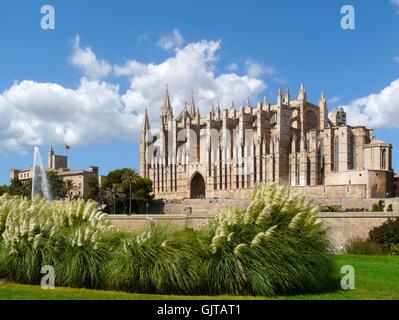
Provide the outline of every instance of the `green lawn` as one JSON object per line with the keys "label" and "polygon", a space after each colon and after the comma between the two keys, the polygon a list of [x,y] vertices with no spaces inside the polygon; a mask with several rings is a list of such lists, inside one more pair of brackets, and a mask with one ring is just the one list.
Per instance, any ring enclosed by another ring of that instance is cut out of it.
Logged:
{"label": "green lawn", "polygon": [[[310,295],[282,297],[277,297],[274,299],[312,299],[316,300],[329,299],[342,299],[346,300],[355,299],[399,299],[399,257],[368,256],[364,256],[344,255],[346,256],[336,256],[335,259],[338,267],[346,265],[350,265],[354,267],[356,272],[356,289],[349,291],[340,290],[335,292],[318,295]],[[133,294],[119,292],[64,288],[57,288],[53,290],[44,290],[38,286],[23,285],[0,281],[0,299],[14,299],[35,300],[39,299],[70,300],[107,299],[118,300],[138,300],[187,299],[230,299],[234,300],[249,299],[266,299],[263,297],[231,297],[233,296],[205,297],[171,296],[159,295]]]}

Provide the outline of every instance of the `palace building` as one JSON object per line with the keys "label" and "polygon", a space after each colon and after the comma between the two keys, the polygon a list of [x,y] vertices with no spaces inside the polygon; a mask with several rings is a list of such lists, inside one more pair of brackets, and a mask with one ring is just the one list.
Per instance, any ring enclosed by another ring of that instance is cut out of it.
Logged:
{"label": "palace building", "polygon": [[[69,195],[71,198],[75,197],[84,197],[88,190],[88,183],[90,178],[95,178],[99,183],[100,186],[102,181],[104,177],[99,174],[99,167],[95,166],[90,166],[88,170],[78,169],[80,170],[72,170],[68,168],[68,156],[56,155],[52,147],[48,150],[47,159],[48,166],[45,168],[46,172],[52,171],[57,173],[64,181],[71,180],[73,183],[73,190],[71,190],[71,194]],[[17,179],[24,183],[30,183],[32,179],[33,175],[33,166],[23,170],[19,169],[12,169],[10,173],[10,179]]]}
{"label": "palace building", "polygon": [[385,197],[393,194],[392,145],[375,139],[372,130],[363,126],[351,126],[347,124],[346,113],[342,108],[335,108],[329,117],[326,98],[323,93],[317,105],[307,101],[307,92],[302,84],[297,99],[291,99],[289,89],[285,94],[279,89],[276,103],[270,103],[265,96],[264,101],[252,106],[249,101],[237,110],[234,105],[222,110],[219,105],[213,107],[207,115],[202,116],[193,97],[180,114],[174,115],[167,88],[161,109],[160,120],[160,130],[156,132],[150,129],[149,119],[146,111],[143,121],[140,145],[140,173],[153,181],[154,193],[158,199],[211,198],[247,198],[257,182],[275,182],[282,185],[289,185],[312,197],[327,198],[362,198]]}

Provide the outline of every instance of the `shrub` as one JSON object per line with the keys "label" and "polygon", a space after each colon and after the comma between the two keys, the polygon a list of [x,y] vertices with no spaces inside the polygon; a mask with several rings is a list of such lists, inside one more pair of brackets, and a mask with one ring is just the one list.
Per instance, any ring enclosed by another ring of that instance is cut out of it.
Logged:
{"label": "shrub", "polygon": [[369,235],[369,239],[372,241],[382,245],[388,249],[392,244],[399,244],[399,218],[395,219],[390,219],[380,226],[374,228],[370,231]]}
{"label": "shrub", "polygon": [[258,185],[253,192],[250,205],[244,213],[239,210],[229,209],[219,214],[216,218],[208,227],[201,231],[203,240],[207,245],[210,256],[205,262],[210,294],[227,294],[270,295],[321,291],[329,289],[333,284],[334,267],[330,256],[326,254],[329,243],[326,239],[325,230],[315,215],[319,211],[318,207],[301,196],[291,193],[291,189],[272,185]]}
{"label": "shrub", "polygon": [[378,203],[376,203],[372,205],[372,210],[370,211],[375,212],[384,212],[385,204],[386,203],[382,200],[379,200]]}
{"label": "shrub", "polygon": [[387,208],[387,212],[393,212],[393,205],[391,204],[389,204]]}
{"label": "shrub", "polygon": [[342,205],[325,205],[320,207],[320,212],[342,212],[343,210],[343,209]]}
{"label": "shrub", "polygon": [[358,238],[351,238],[345,248],[346,253],[351,254],[372,255],[383,255],[385,252],[382,246],[381,245],[366,239]]}

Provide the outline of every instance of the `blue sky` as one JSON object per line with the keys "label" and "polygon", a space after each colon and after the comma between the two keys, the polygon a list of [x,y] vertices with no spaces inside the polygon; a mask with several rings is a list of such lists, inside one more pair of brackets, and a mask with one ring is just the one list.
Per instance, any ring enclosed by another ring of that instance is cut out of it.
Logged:
{"label": "blue sky", "polygon": [[[100,165],[102,175],[115,168],[138,166],[138,135],[143,109],[148,106],[151,118],[155,124],[160,110],[159,103],[167,81],[176,109],[181,108],[192,89],[203,111],[210,109],[212,103],[222,102],[223,107],[234,98],[236,105],[241,104],[248,95],[254,104],[266,94],[274,102],[278,87],[289,88],[294,97],[302,80],[308,92],[308,99],[317,103],[322,89],[327,94],[331,111],[334,102],[348,109],[348,122],[361,123],[375,127],[375,136],[394,145],[394,168],[399,169],[396,141],[399,137],[399,111],[399,83],[399,43],[399,5],[389,0],[348,1],[317,0],[247,1],[159,1],[93,1],[39,1],[5,0],[0,3],[0,37],[2,45],[0,51],[0,184],[7,183],[11,167],[25,168],[31,164],[33,145],[40,144],[43,156],[51,143],[57,152],[70,155],[70,168],[86,168],[90,165]],[[356,30],[344,30],[340,28],[341,7],[346,4],[354,5],[356,15]],[[55,30],[41,30],[41,6],[50,3],[55,9]],[[239,90],[223,89],[233,83]],[[72,149],[67,152],[64,148],[65,143],[72,144]],[[76,119],[82,111],[84,115],[82,122]]]}

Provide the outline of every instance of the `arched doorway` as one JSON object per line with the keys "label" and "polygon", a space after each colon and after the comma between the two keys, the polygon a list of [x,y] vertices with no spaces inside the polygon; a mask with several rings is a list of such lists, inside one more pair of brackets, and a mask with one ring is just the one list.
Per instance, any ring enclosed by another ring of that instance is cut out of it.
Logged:
{"label": "arched doorway", "polygon": [[195,199],[204,198],[206,197],[205,182],[204,178],[203,177],[200,173],[196,172],[193,176],[191,180],[190,189],[190,198]]}

